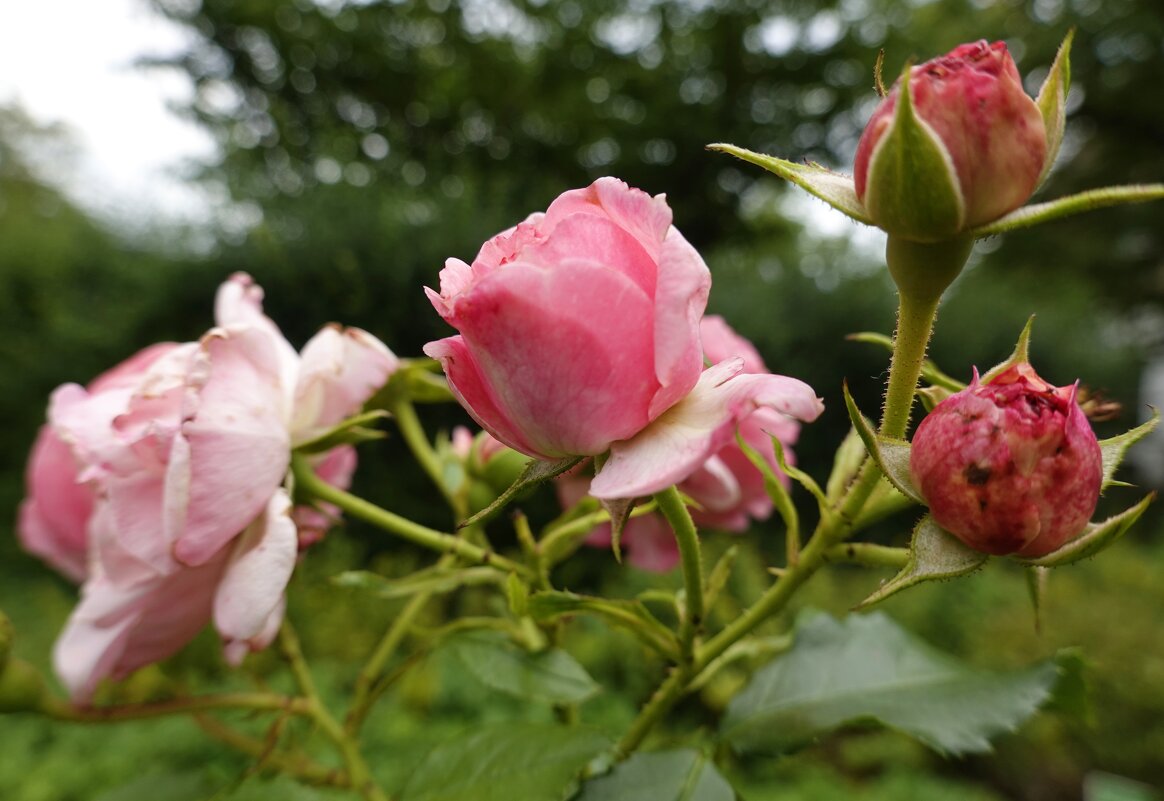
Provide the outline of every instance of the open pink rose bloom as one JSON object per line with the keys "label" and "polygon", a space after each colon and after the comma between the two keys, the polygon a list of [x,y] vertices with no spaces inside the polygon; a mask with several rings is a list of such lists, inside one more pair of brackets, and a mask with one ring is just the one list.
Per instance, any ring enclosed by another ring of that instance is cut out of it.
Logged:
{"label": "open pink rose bloom", "polygon": [[[85,387],[72,384],[57,388],[28,470],[28,498],[21,509],[20,532],[25,546],[73,578],[84,581],[81,598],[56,646],[53,658],[59,675],[75,700],[86,701],[103,678],[118,678],[178,651],[211,619],[224,641],[228,660],[236,664],[248,651],[269,645],[283,618],[283,597],[302,539],[317,538],[327,523],[315,510],[295,510],[283,486],[292,448],[319,435],[359,409],[396,367],[397,359],[381,342],[362,330],[326,327],[298,354],[261,310],[261,291],[247,275],[237,274],[219,288],[215,312],[217,325],[196,342],[152,346]],[[355,464],[354,452],[348,446],[317,456],[321,477],[346,487]]]}
{"label": "open pink rose bloom", "polygon": [[917,428],[910,455],[910,471],[936,522],[975,550],[989,554],[1039,557],[1056,550],[1083,530],[1096,507],[1102,482],[1102,456],[1094,433],[1075,397],[1075,386],[1057,388],[1043,381],[1028,364],[1020,362],[983,384],[975,373],[971,386],[939,403]]}
{"label": "open pink rose bloom", "polygon": [[486,242],[471,265],[451,258],[440,276],[440,293],[427,290],[434,307],[460,334],[428,344],[424,353],[441,360],[453,391],[475,420],[507,446],[536,458],[550,460],[569,456],[611,454],[589,488],[594,496],[607,499],[645,496],[683,480],[734,437],[736,424],[762,406],[799,420],[814,420],[823,407],[811,388],[794,378],[744,372],[744,359],[735,356],[704,370],[699,326],[712,280],[705,263],[671,224],[671,212],[662,196],[653,197],[614,178],[600,178],[588,188],[564,192],[547,210]]}

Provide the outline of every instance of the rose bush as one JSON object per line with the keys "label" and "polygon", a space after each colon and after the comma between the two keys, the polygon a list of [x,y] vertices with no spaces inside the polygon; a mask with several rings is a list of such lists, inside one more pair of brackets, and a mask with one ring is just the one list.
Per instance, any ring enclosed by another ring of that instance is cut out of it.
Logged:
{"label": "rose bush", "polygon": [[[53,394],[46,428],[29,470],[29,498],[20,517],[23,541],[65,543],[73,565],[84,555],[87,566],[82,596],[54,650],[57,671],[75,699],[86,700],[103,678],[121,676],[175,653],[212,619],[224,640],[228,660],[237,664],[248,651],[268,645],[282,619],[283,593],[299,549],[296,518],[311,539],[325,523],[305,509],[295,513],[283,485],[292,448],[323,433],[361,406],[397,366],[395,356],[367,332],[326,327],[298,355],[261,309],[261,290],[241,273],[220,287],[215,310],[217,325],[198,342],[150,348],[86,387],[64,385]],[[340,448],[316,457],[323,477],[345,486],[355,465],[351,448]],[[69,503],[46,538],[50,494],[63,488]]]}

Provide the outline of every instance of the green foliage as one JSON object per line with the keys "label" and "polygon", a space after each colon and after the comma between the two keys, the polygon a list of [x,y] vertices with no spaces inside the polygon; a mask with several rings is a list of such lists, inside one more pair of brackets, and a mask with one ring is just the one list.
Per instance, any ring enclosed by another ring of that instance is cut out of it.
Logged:
{"label": "green foliage", "polygon": [[1008,676],[974,670],[922,644],[879,612],[863,616],[853,615],[839,622],[827,616],[817,616],[799,627],[795,647],[758,672],[727,709],[720,733],[734,747],[743,751],[782,752],[841,724],[873,720],[913,735],[942,752],[960,754],[990,750],[990,738],[1016,728],[1050,698],[1061,668],[1053,661]]}
{"label": "green foliage", "polygon": [[608,775],[588,781],[575,801],[734,801],[735,795],[731,787],[705,755],[691,750],[638,753],[619,765]]}
{"label": "green foliage", "polygon": [[451,639],[445,646],[461,663],[464,669],[485,687],[518,698],[549,703],[565,704],[582,702],[596,693],[601,689],[578,662],[562,649],[553,649],[532,653],[520,647],[503,633],[482,631],[469,633]]}
{"label": "green foliage", "polygon": [[610,743],[606,737],[592,730],[539,724],[507,724],[473,731],[437,746],[418,766],[401,793],[402,801],[507,801],[518,798],[528,801],[563,801],[584,766]]}

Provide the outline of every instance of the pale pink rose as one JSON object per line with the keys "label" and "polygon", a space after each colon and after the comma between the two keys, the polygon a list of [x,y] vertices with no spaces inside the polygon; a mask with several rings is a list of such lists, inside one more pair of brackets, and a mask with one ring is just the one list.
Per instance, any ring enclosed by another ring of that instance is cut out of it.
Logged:
{"label": "pale pink rose", "polygon": [[453,390],[470,414],[502,443],[539,460],[611,452],[590,490],[599,498],[624,498],[653,493],[681,479],[727,442],[736,422],[761,405],[809,421],[823,408],[809,386],[792,378],[739,375],[744,362],[734,358],[703,372],[698,327],[710,287],[710,275],[702,259],[671,224],[671,212],[662,196],[652,197],[613,178],[601,178],[588,188],[564,193],[545,211],[486,242],[472,265],[450,258],[440,276],[441,293],[426,290],[436,310],[461,334],[426,345],[425,353],[441,361]]}
{"label": "pale pink rose", "polygon": [[[41,428],[30,455],[26,475],[26,497],[20,508],[17,531],[24,548],[76,582],[84,581],[88,573],[88,527],[96,498],[92,486],[77,480],[81,467],[71,450],[50,425]],[[97,377],[87,388],[90,394],[116,393],[131,385],[155,361],[177,345],[170,343],[159,343],[145,349],[111,370]]]}
{"label": "pale pink rose", "polygon": [[[79,603],[58,642],[53,656],[59,674],[75,700],[86,701],[102,678],[118,678],[178,651],[211,619],[224,639],[227,658],[235,664],[249,651],[267,646],[277,631],[283,612],[283,592],[294,565],[299,543],[295,514],[305,526],[304,538],[317,537],[327,521],[293,510],[283,484],[293,446],[313,438],[358,409],[396,368],[396,359],[381,342],[362,331],[325,328],[298,355],[261,309],[261,290],[240,273],[221,286],[216,303],[216,326],[198,342],[171,347],[140,371],[121,371],[123,379],[111,387],[64,385],[53,394],[48,427],[70,449],[78,470],[76,479],[90,488],[96,500],[87,524],[90,572]],[[355,457],[339,449],[317,457],[322,476],[346,487]]]}

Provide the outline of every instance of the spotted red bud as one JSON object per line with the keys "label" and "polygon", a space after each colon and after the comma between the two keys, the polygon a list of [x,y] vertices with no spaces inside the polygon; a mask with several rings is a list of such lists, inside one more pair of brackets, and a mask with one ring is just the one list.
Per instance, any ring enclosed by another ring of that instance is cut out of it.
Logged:
{"label": "spotted red bud", "polygon": [[903,104],[900,78],[873,114],[859,142],[854,167],[855,191],[873,222],[892,234],[919,241],[936,241],[993,220],[1021,206],[1036,189],[1052,150],[1042,112],[1035,100],[1026,94],[1016,67],[1003,42],[988,43],[984,40],[959,46],[946,55],[909,69],[909,92]]}
{"label": "spotted red bud", "polygon": [[1076,386],[1055,387],[1042,380],[1029,364],[1019,362],[984,383],[976,373],[970,386],[939,403],[920,425],[914,437],[910,458],[911,477],[929,506],[934,520],[971,548],[989,554],[1040,557],[1057,549],[1083,531],[1096,507],[1102,480],[1102,457],[1096,437],[1076,400]]}

